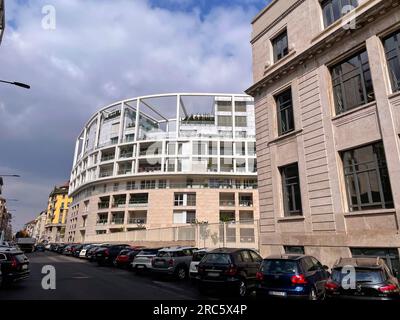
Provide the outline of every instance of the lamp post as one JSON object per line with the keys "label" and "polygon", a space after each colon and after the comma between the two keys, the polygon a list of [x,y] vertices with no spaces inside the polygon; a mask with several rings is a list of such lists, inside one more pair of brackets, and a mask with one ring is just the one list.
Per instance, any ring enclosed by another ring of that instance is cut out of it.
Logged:
{"label": "lamp post", "polygon": [[0,80],[1,83],[4,83],[13,85],[27,89],[30,89],[30,85],[24,83],[12,81]]}

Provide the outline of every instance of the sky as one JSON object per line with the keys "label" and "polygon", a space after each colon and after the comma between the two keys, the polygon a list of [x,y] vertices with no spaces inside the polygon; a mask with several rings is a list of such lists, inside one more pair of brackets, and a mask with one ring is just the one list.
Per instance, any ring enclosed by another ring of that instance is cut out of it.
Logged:
{"label": "sky", "polygon": [[5,0],[6,14],[6,28],[0,48],[0,79],[24,82],[33,87],[29,90],[3,84],[0,85],[0,175],[19,174],[22,178],[4,178],[3,198],[19,200],[7,202],[13,217],[13,228],[16,232],[46,208],[48,196],[54,186],[69,181],[75,141],[86,121],[101,107],[116,101],[142,95],[172,92],[218,92],[241,93],[252,84],[250,38],[252,18],[267,4],[266,0]]}

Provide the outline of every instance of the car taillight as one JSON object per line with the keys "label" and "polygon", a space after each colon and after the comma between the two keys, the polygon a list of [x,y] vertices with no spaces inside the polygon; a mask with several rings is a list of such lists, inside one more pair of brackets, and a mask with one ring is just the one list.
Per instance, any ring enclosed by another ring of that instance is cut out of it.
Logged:
{"label": "car taillight", "polygon": [[383,293],[392,293],[399,292],[399,288],[395,285],[392,284],[390,285],[383,286],[378,288],[379,291]]}
{"label": "car taillight", "polygon": [[298,275],[295,275],[291,277],[291,282],[294,284],[306,284],[307,282],[307,281],[304,275],[302,274]]}
{"label": "car taillight", "polygon": [[174,262],[174,259],[170,259],[168,262],[169,266],[173,266]]}
{"label": "car taillight", "polygon": [[16,268],[17,266],[17,261],[15,257],[12,257],[11,260],[11,266],[12,268]]}
{"label": "car taillight", "polygon": [[231,265],[225,272],[225,274],[227,274],[229,276],[233,276],[237,274],[237,270],[238,271],[236,266]]}
{"label": "car taillight", "polygon": [[107,256],[109,255],[109,250],[108,249],[104,251],[104,255]]}
{"label": "car taillight", "polygon": [[205,269],[204,267],[197,266],[197,270],[199,274],[200,274],[204,273]]}
{"label": "car taillight", "polygon": [[332,281],[327,281],[325,284],[325,289],[329,291],[334,291],[338,289],[339,287],[340,286],[336,283]]}
{"label": "car taillight", "polygon": [[264,274],[261,272],[257,272],[256,274],[256,278],[259,282],[260,281],[264,280]]}

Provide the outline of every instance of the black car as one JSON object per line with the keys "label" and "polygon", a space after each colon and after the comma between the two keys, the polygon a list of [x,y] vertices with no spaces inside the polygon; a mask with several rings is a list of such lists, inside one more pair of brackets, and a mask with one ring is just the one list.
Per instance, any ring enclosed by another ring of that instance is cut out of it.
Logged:
{"label": "black car", "polygon": [[220,248],[211,251],[206,254],[198,265],[198,274],[197,278],[199,290],[203,293],[210,289],[222,289],[232,293],[237,296],[246,296],[251,289],[255,289],[256,283],[256,275],[263,259],[258,253],[250,249],[226,248]]}
{"label": "black car", "polygon": [[55,252],[60,253],[58,254],[62,254],[64,250],[67,246],[66,244],[60,244],[55,248]]}
{"label": "black car", "polygon": [[[390,270],[383,259],[379,258],[342,258],[333,266],[331,276],[329,280],[325,285],[327,298],[340,298],[351,299],[374,300],[398,300],[400,296],[400,292],[399,281]],[[352,272],[355,273],[352,280]]]}
{"label": "black car", "polygon": [[98,249],[95,254],[97,263],[101,266],[106,265],[114,265],[115,260],[119,254],[123,249],[130,248],[130,246],[126,244],[120,244],[116,245],[112,245]]}
{"label": "black car", "polygon": [[264,259],[257,274],[258,283],[257,290],[257,296],[262,297],[297,298],[312,300],[324,299],[325,295],[325,284],[329,277],[328,267],[321,264],[317,259],[311,256],[290,254],[288,255],[281,255],[271,256]]}
{"label": "black car", "polygon": [[108,247],[110,245],[104,244],[106,245],[95,245],[88,250],[86,254],[87,259],[91,262],[97,261],[96,260],[96,253],[99,249]]}
{"label": "black car", "polygon": [[29,260],[22,251],[13,249],[0,250],[0,264],[2,281],[2,285],[7,285],[14,282],[28,278],[30,273],[29,266]]}
{"label": "black car", "polygon": [[35,246],[35,251],[42,252],[46,251],[45,250],[45,246],[43,244],[39,244]]}

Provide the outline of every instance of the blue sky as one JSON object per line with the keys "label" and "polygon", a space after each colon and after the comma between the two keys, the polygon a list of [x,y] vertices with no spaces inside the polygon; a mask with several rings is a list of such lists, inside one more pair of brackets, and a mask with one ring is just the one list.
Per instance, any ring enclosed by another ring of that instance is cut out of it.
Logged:
{"label": "blue sky", "polygon": [[[6,0],[6,16],[7,26],[0,49],[1,78],[29,83],[33,88],[29,91],[6,85],[0,86],[0,174],[17,173],[21,175],[21,179],[6,179],[3,191],[5,197],[20,200],[8,204],[14,215],[15,229],[20,228],[46,207],[47,198],[54,185],[63,183],[69,179],[75,140],[84,124],[96,110],[115,101],[140,95],[170,92],[242,92],[252,84],[250,43],[251,19],[266,5],[266,1],[254,0],[20,0]],[[56,30],[46,30],[42,28],[42,8],[46,5],[53,5],[56,10]]]}

